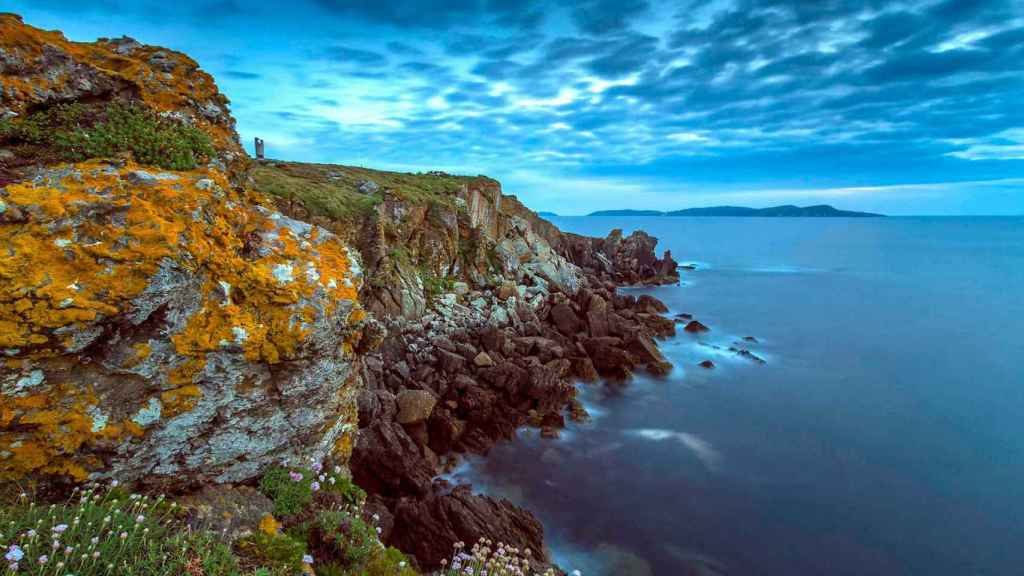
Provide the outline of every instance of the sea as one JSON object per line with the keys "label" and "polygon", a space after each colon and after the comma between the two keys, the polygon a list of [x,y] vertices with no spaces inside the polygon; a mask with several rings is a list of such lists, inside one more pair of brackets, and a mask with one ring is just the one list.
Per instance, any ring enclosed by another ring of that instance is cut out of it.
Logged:
{"label": "sea", "polygon": [[[711,329],[698,336],[683,332],[661,344],[675,368],[667,378],[639,375],[625,386],[579,384],[579,394],[592,417],[588,424],[570,424],[559,439],[545,440],[526,428],[483,458],[469,459],[452,477],[528,508],[542,521],[553,557],[565,570],[578,570],[585,576],[624,575],[833,575],[1010,576],[1024,574],[1024,218],[912,217],[869,218],[553,217],[562,230],[602,237],[615,228],[648,231],[680,262],[691,264],[678,286],[628,290],[658,296],[675,314],[688,313]],[[747,349],[764,363],[728,350]],[[698,366],[711,359],[714,369]]]}

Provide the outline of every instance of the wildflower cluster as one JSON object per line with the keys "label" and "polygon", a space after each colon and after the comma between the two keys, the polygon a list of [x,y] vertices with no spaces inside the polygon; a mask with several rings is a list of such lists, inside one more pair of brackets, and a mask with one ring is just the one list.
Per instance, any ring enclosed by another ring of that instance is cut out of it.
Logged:
{"label": "wildflower cluster", "polygon": [[188,566],[201,566],[207,576],[237,574],[229,548],[214,542],[210,536],[179,529],[175,524],[176,505],[165,501],[164,497],[151,498],[117,489],[116,485],[108,490],[93,488],[74,491],[70,499],[61,504],[39,505],[23,493],[14,506],[0,508],[0,539],[4,552],[6,574],[90,576],[117,572],[124,575],[179,575]]}
{"label": "wildflower cluster", "polygon": [[382,529],[379,525],[380,518],[375,514],[367,518],[362,517],[366,494],[336,467],[331,472],[316,463],[309,467],[274,467],[266,473],[260,483],[260,488],[274,503],[274,517],[261,522],[261,531],[243,539],[236,548],[252,563],[271,568],[269,574],[292,574],[299,571],[314,571],[319,576],[416,576],[405,556],[399,550],[385,547],[380,541]]}
{"label": "wildflower cluster", "polygon": [[[521,551],[517,548],[500,543],[495,544],[491,539],[482,538],[468,550],[463,542],[456,543],[451,561],[442,560],[442,570],[435,575],[438,576],[555,576],[556,572],[553,568],[546,568],[543,573],[530,571],[533,561],[531,549],[526,548]],[[579,571],[574,571],[572,576],[580,576]]]}

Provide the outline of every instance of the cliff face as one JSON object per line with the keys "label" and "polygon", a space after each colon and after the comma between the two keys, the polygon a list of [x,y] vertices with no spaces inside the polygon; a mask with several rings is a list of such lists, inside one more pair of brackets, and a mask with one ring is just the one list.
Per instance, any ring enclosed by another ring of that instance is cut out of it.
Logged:
{"label": "cliff face", "polygon": [[[656,240],[639,231],[625,238],[619,230],[601,240],[566,234],[502,191],[499,182],[484,177],[462,178],[444,174],[398,175],[350,167],[270,162],[257,168],[258,187],[278,196],[281,210],[340,232],[348,230],[363,256],[367,282],[359,298],[386,325],[388,333],[378,351],[365,356],[359,404],[359,432],[350,467],[357,482],[372,494],[371,502],[380,517],[385,541],[415,555],[425,568],[436,568],[455,542],[485,537],[534,551],[536,559],[546,559],[541,526],[527,511],[434,480],[464,453],[486,453],[497,441],[512,438],[521,426],[540,427],[544,436],[557,437],[567,418],[584,419],[588,416],[575,397],[574,381],[627,380],[636,369],[662,375],[672,368],[654,342],[675,333],[674,323],[660,314],[668,310],[655,299],[617,294],[617,284],[678,282],[678,272],[670,254],[660,259],[653,253]],[[322,195],[345,200],[346,210],[332,210]]]}
{"label": "cliff face", "polygon": [[0,481],[118,479],[183,490],[207,483],[252,481],[271,463],[332,460],[350,467],[381,519],[383,539],[415,554],[422,566],[435,568],[456,542],[486,537],[545,556],[542,527],[526,510],[434,480],[461,453],[482,453],[526,424],[555,437],[567,418],[587,418],[575,395],[574,381],[625,380],[637,369],[663,375],[671,368],[654,341],[676,331],[660,301],[618,294],[617,284],[678,282],[675,261],[654,256],[656,240],[640,232],[595,239],[562,233],[488,178],[383,172],[344,166],[249,161],[239,147],[225,99],[208,76],[184,55],[123,39],[84,44],[23,25],[16,16],[0,15],[0,420]]}
{"label": "cliff face", "polygon": [[344,460],[354,440],[359,371],[357,354],[364,314],[356,300],[362,277],[356,254],[330,232],[286,217],[262,205],[259,198],[231,188],[227,160],[241,160],[231,118],[211,79],[187,57],[125,40],[84,44],[69,43],[59,34],[40,31],[0,15],[3,112],[25,114],[61,104],[127,97],[133,105],[177,116],[206,132],[217,145],[219,157],[189,172],[140,167],[128,158],[42,166],[18,164],[0,189],[0,437],[0,481],[68,477],[77,480],[111,477],[177,485],[245,480],[256,476],[267,464],[289,458],[320,459],[335,451]]}

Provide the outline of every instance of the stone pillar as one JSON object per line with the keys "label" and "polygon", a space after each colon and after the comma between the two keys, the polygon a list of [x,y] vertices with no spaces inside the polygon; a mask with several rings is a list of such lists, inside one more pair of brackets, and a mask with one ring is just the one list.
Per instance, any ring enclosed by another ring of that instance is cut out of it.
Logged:
{"label": "stone pillar", "polygon": [[261,160],[264,159],[264,140],[256,136],[255,141],[255,152],[256,158]]}

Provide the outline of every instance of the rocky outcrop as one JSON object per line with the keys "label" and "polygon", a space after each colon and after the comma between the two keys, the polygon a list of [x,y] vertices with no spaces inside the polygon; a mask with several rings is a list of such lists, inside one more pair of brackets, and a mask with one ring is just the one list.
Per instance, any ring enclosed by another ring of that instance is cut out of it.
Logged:
{"label": "rocky outcrop", "polygon": [[560,244],[562,253],[571,261],[590,273],[620,285],[649,285],[674,284],[679,282],[678,263],[673,259],[670,251],[666,250],[661,259],[657,258],[654,250],[658,240],[639,229],[627,237],[623,237],[621,230],[615,229],[605,238],[590,238],[572,234],[563,234]]}
{"label": "rocky outcrop", "polygon": [[[579,284],[569,286],[543,281],[531,286],[511,284],[511,278],[489,288],[472,290],[461,295],[449,292],[433,300],[430,311],[416,321],[400,317],[387,319],[389,336],[366,364],[366,389],[360,396],[360,432],[350,465],[357,482],[379,498],[380,505],[413,526],[385,538],[397,547],[408,546],[423,566],[434,569],[467,532],[478,527],[470,520],[478,512],[466,502],[468,490],[455,506],[434,479],[458,453],[485,453],[499,440],[512,438],[520,426],[538,426],[546,437],[556,436],[567,419],[587,418],[577,399],[573,381],[626,380],[638,369],[664,376],[672,367],[658,349],[655,339],[675,334],[675,322],[659,315],[668,309],[654,297],[619,295],[614,285],[577,270]],[[505,542],[529,540],[518,528],[525,512],[506,504],[496,507],[473,500],[492,516],[489,529],[474,534]],[[420,525],[434,528],[420,533]],[[454,517],[465,512],[470,519]]]}
{"label": "rocky outcrop", "polygon": [[[163,48],[144,45],[130,38],[104,39],[91,43],[70,42],[60,32],[40,30],[24,24],[18,15],[0,13],[0,119],[15,117],[61,104],[79,102],[88,103],[118,101],[137,102],[166,118],[198,127],[210,136],[218,157],[215,164],[235,184],[249,161],[238,141],[234,119],[228,109],[228,99],[220,93],[212,77],[200,69],[197,63],[186,55]],[[8,150],[9,157],[0,162],[0,185],[21,167],[37,164],[35,155],[21,156],[18,149]]]}
{"label": "rocky outcrop", "polygon": [[[439,491],[424,498],[403,498],[393,506],[393,526],[386,538],[396,547],[419,558],[431,558],[450,557],[452,552],[451,544],[458,542],[474,542],[483,537],[522,550],[530,549],[532,558],[543,559],[549,556],[543,542],[543,529],[540,523],[531,513],[514,506],[507,501],[474,494],[468,486],[459,486],[449,490],[439,487]],[[533,573],[541,573],[545,568],[542,564],[536,563],[530,566]]]}
{"label": "rocky outcrop", "polygon": [[355,432],[355,399],[359,386],[355,355],[363,314],[356,299],[361,277],[355,256],[330,233],[284,217],[232,191],[222,173],[205,169],[186,173],[154,172],[129,164],[96,161],[41,171],[34,179],[0,188],[0,350],[6,358],[0,372],[0,478],[66,474],[76,479],[116,477],[122,480],[216,482],[244,480],[257,475],[266,464],[286,458],[322,458]]}

